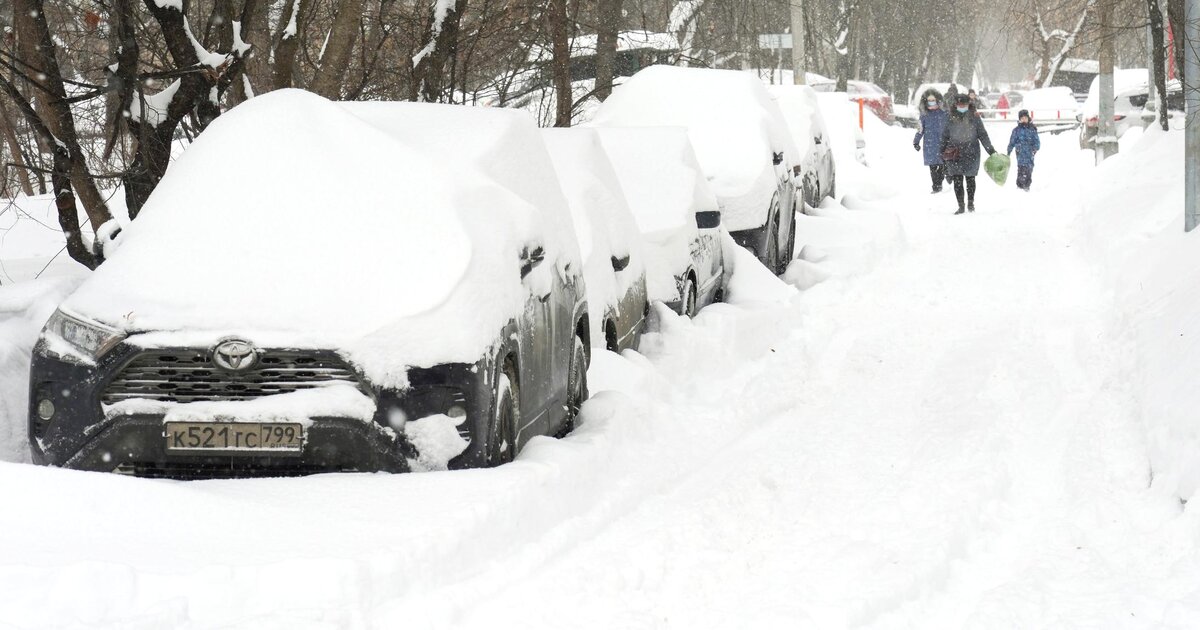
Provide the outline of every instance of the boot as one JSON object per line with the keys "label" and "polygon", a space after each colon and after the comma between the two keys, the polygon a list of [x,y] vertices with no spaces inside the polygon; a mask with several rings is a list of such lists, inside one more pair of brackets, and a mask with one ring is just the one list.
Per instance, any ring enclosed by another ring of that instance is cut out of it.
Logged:
{"label": "boot", "polygon": [[972,213],[975,212],[975,206],[973,201],[972,201],[968,203],[967,210]]}
{"label": "boot", "polygon": [[964,207],[960,204],[957,210],[954,214],[956,215],[960,215],[964,213]]}

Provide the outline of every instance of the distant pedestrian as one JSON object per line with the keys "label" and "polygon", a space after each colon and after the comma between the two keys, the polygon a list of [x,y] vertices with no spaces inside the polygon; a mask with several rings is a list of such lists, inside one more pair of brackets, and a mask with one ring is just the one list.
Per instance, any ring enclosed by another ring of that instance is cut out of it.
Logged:
{"label": "distant pedestrian", "polygon": [[[980,145],[984,147],[990,156],[995,152],[983,122],[971,104],[969,95],[959,94],[949,115],[940,143],[941,155],[945,163],[945,174],[954,186],[958,207],[956,214],[975,211],[974,196],[976,189],[976,180],[981,162]],[[966,195],[964,201],[964,178]]]}
{"label": "distant pedestrian", "polygon": [[946,123],[948,115],[942,105],[942,96],[935,88],[929,88],[923,94],[921,100],[921,112],[918,129],[913,142],[914,149],[920,151],[922,139],[924,139],[923,162],[929,168],[932,182],[932,193],[940,193],[943,189],[943,183],[945,175],[944,164],[941,154],[940,142]]}
{"label": "distant pedestrian", "polygon": [[1010,104],[1006,94],[1001,93],[999,97],[996,106],[998,110],[1001,110],[1002,118],[1007,119],[1008,110],[1010,109]]}
{"label": "distant pedestrian", "polygon": [[1031,185],[1034,157],[1040,149],[1040,137],[1036,126],[1032,123],[1029,110],[1021,109],[1018,114],[1019,122],[1018,126],[1012,130],[1007,151],[1010,156],[1015,148],[1017,155],[1017,187],[1028,192]]}

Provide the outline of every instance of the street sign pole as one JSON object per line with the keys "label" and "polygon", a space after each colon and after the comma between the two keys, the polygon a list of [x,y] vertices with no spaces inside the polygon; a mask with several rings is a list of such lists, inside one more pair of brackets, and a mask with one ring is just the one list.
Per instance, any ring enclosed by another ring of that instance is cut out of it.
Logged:
{"label": "street sign pole", "polygon": [[806,83],[805,49],[804,0],[790,0],[790,16],[792,40],[792,54],[793,84],[801,85]]}
{"label": "street sign pole", "polygon": [[1200,0],[1186,0],[1185,9],[1185,33],[1183,39],[1185,66],[1184,73],[1186,99],[1185,178],[1185,231],[1190,232],[1200,224],[1200,58]]}

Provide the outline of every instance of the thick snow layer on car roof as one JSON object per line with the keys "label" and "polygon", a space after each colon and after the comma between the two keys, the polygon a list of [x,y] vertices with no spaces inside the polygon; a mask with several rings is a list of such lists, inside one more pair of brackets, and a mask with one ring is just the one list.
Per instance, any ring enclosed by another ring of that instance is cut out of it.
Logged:
{"label": "thick snow layer on car roof", "polygon": [[652,300],[671,301],[679,296],[673,277],[686,270],[691,261],[691,244],[698,231],[695,218],[695,212],[720,210],[719,204],[703,175],[685,129],[680,127],[658,127],[654,128],[598,128],[598,133],[625,192],[638,227],[650,246],[647,256],[647,289]]}
{"label": "thick snow layer on car roof", "polygon": [[[1149,77],[1147,69],[1114,69],[1113,75],[1114,85],[1114,98],[1126,94],[1148,91]],[[1088,95],[1081,109],[1084,118],[1097,115],[1099,111],[1099,76],[1096,76],[1090,85]]]}
{"label": "thick snow layer on car roof", "polygon": [[[619,308],[621,297],[645,270],[645,257],[638,228],[620,181],[596,130],[585,128],[543,129],[543,136],[569,204],[582,254],[592,328],[592,339],[599,341],[605,339],[600,324],[605,314],[602,307]],[[614,272],[611,258],[629,256],[629,265],[619,273]]]}
{"label": "thick snow layer on car roof", "polygon": [[720,206],[704,176],[685,129],[681,127],[654,127],[650,128],[601,128],[597,130],[623,188],[641,233],[651,238],[682,229],[695,228],[694,213],[702,211],[717,211]]}
{"label": "thick snow layer on car roof", "polygon": [[170,168],[138,217],[123,234],[120,247],[65,303],[65,309],[126,330],[224,329],[233,332],[255,329],[288,330],[321,337],[323,332],[365,334],[388,319],[420,313],[442,302],[463,276],[472,257],[471,240],[454,209],[460,198],[451,172],[378,132],[323,98],[300,90],[281,90],[246,102],[217,119]]}
{"label": "thick snow layer on car roof", "polygon": [[697,156],[714,192],[720,200],[728,230],[739,230],[761,226],[765,221],[778,180],[771,154],[783,151],[787,166],[798,164],[802,158],[794,145],[782,115],[763,85],[751,74],[739,71],[684,68],[658,65],[643,69],[617,88],[596,112],[593,123],[599,126],[686,126]]}
{"label": "thick snow layer on car roof", "polygon": [[823,120],[820,110],[817,93],[812,87],[805,85],[774,85],[767,88],[776,102],[786,122],[798,151],[802,159],[812,151],[814,138],[813,126]]}
{"label": "thick snow layer on car roof", "polygon": [[421,152],[439,156],[452,168],[461,166],[479,170],[489,178],[521,198],[527,205],[523,208],[512,208],[519,231],[545,248],[547,259],[557,261],[561,268],[580,258],[566,201],[554,173],[553,166],[537,127],[528,113],[519,110],[401,102],[344,102],[338,104],[355,116],[384,131],[406,146],[418,148]]}

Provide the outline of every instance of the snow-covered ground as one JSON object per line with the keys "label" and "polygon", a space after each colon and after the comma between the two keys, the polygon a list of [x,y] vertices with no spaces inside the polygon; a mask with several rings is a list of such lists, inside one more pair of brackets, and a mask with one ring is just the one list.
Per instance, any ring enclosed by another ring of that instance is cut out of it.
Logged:
{"label": "snow-covered ground", "polygon": [[[176,483],[0,463],[0,628],[606,628],[1196,628],[1200,624],[1200,512],[1190,503],[1200,484],[1200,398],[1192,384],[1200,335],[1200,235],[1182,235],[1182,133],[1150,131],[1122,139],[1124,153],[1096,169],[1071,135],[1044,137],[1032,194],[979,181],[978,214],[955,217],[951,191],[932,197],[909,131],[868,121],[868,167],[839,161],[841,203],[828,201],[798,225],[803,251],[782,282],[740,259],[729,304],[712,305],[691,322],[659,308],[659,330],[645,339],[640,353],[596,353],[581,428],[565,439],[536,438],[514,463],[497,469],[402,475],[326,475],[307,478]],[[12,443],[23,435],[21,353],[70,279],[0,286],[0,457],[20,462]],[[1005,146],[1008,130],[989,125],[995,144]]]}

